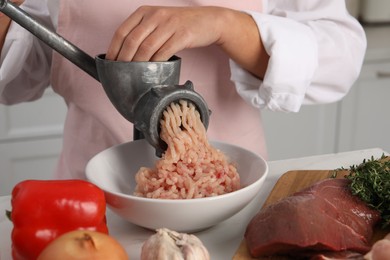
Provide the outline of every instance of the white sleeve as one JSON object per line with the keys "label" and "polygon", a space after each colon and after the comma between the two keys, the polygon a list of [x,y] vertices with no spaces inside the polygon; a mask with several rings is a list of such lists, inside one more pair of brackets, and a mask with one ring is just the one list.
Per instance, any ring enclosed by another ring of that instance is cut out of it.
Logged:
{"label": "white sleeve", "polygon": [[302,0],[288,1],[275,0],[269,1],[269,5],[265,13],[247,12],[251,14],[258,26],[262,41],[270,58],[264,79],[260,80],[241,68],[231,60],[232,79],[235,83],[238,92],[247,102],[256,107],[275,111],[298,112],[302,104],[315,104],[335,102],[343,98],[359,75],[362,65],[366,48],[366,37],[362,27],[348,12],[345,5],[345,1],[337,0],[322,1],[318,0]]}
{"label": "white sleeve", "polygon": [[[44,91],[49,85],[50,70],[52,50],[45,44],[26,30],[12,21],[1,53],[0,68],[0,103],[7,104],[13,104],[25,101],[34,100],[42,96]],[[53,26],[45,0],[26,0],[21,8],[51,28],[53,28]]]}

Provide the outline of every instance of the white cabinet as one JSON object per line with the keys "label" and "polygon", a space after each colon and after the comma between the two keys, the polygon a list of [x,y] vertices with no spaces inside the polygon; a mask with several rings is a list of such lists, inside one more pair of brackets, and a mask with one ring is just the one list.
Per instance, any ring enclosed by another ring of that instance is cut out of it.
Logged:
{"label": "white cabinet", "polygon": [[53,175],[52,173],[58,158],[62,143],[62,137],[50,138],[26,140],[4,143],[0,143],[0,163],[1,167],[0,186],[0,195],[9,195],[11,192],[14,185],[23,180],[28,179],[51,179]]}
{"label": "white cabinet", "polygon": [[42,98],[36,101],[10,106],[0,105],[0,196],[9,194],[16,183],[25,179],[48,179],[52,178],[54,169],[62,146],[62,133],[64,118],[65,120],[66,107],[61,97],[57,95],[49,88],[44,94]]}
{"label": "white cabinet", "polygon": [[57,137],[62,135],[63,124],[66,111],[66,107],[62,98],[55,93],[49,87],[39,100],[8,106],[0,105],[0,142],[17,141],[21,139],[38,138],[47,138],[53,136]]}
{"label": "white cabinet", "polygon": [[364,72],[349,94],[341,104],[340,123],[338,149],[340,151],[379,147],[390,152],[390,118],[389,114],[390,108],[390,59],[388,63],[378,63],[364,65]]}
{"label": "white cabinet", "polygon": [[364,64],[359,78],[347,96],[338,103],[318,106],[303,106],[300,112],[296,114],[283,114],[267,111],[263,111],[263,119],[270,160],[284,159],[300,156],[307,156],[325,153],[334,153],[359,149],[379,147],[390,152],[390,122],[389,118],[390,104],[390,26],[386,27],[366,27],[368,46]]}
{"label": "white cabinet", "polygon": [[337,125],[338,103],[333,103],[335,104],[306,106],[302,107],[299,113],[287,113],[263,111],[262,116],[269,157],[270,160],[286,159],[295,157],[315,155],[326,153],[331,153],[335,150],[336,144],[334,139],[337,129]]}
{"label": "white cabinet", "polygon": [[371,27],[365,27],[366,31],[368,46],[364,64],[359,79],[346,97],[340,102],[339,121],[339,127],[336,138],[337,140],[337,146],[335,152],[340,152],[352,150],[379,147],[390,153],[390,141],[389,137],[390,129],[390,122],[388,112],[390,108],[390,26],[373,26]]}

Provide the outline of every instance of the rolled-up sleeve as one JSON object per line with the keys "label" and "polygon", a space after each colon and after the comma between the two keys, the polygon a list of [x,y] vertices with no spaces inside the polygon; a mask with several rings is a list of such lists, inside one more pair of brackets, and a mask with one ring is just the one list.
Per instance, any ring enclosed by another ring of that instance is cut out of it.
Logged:
{"label": "rolled-up sleeve", "polygon": [[[0,64],[0,103],[7,104],[13,104],[37,99],[42,96],[45,89],[49,86],[49,82],[52,50],[29,32],[17,24],[12,21],[2,50]],[[21,6],[24,10],[32,15],[48,26],[51,26],[51,20],[47,8],[41,1],[35,0],[28,0]]]}
{"label": "rolled-up sleeve", "polygon": [[334,102],[340,100],[346,95],[358,76],[362,65],[366,48],[366,38],[363,28],[354,18],[349,15],[344,2],[339,0],[325,1],[271,1],[264,13],[249,12],[257,23],[263,44],[270,57],[266,73],[262,81],[241,68],[236,62],[231,61],[231,79],[235,83],[237,91],[247,102],[256,107],[268,109],[274,111],[297,112],[303,104],[318,104]]}

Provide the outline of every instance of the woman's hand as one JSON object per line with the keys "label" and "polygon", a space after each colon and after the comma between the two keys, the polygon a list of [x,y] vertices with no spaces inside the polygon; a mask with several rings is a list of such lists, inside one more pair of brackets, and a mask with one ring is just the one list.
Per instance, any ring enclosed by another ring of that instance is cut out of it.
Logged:
{"label": "woman's hand", "polygon": [[219,8],[207,7],[196,7],[192,8],[174,7],[161,7],[143,6],[133,13],[118,29],[115,34],[108,52],[107,53],[107,58],[121,60],[146,61],[144,60],[160,61],[169,59],[174,53],[187,48],[193,48],[207,46],[219,41],[222,24],[218,20],[218,16]]}
{"label": "woman's hand", "polygon": [[166,7],[144,6],[139,8],[125,20],[115,33],[106,55],[107,59],[126,61],[162,61],[167,60],[179,51],[189,48],[205,47],[214,44],[218,45],[235,61],[259,77],[263,76],[267,65],[268,57],[263,47],[257,27],[251,16],[242,12],[220,7]]}

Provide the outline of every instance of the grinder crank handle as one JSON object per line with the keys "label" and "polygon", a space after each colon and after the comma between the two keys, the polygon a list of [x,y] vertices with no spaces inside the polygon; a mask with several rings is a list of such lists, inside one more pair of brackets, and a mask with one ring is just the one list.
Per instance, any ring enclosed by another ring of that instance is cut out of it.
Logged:
{"label": "grinder crank handle", "polygon": [[17,5],[7,0],[0,0],[0,11],[7,15],[11,19],[30,32],[35,36],[41,40],[73,63],[98,81],[100,82],[97,70],[95,59],[64,38],[58,34],[54,32],[46,26],[38,22],[31,16]]}

